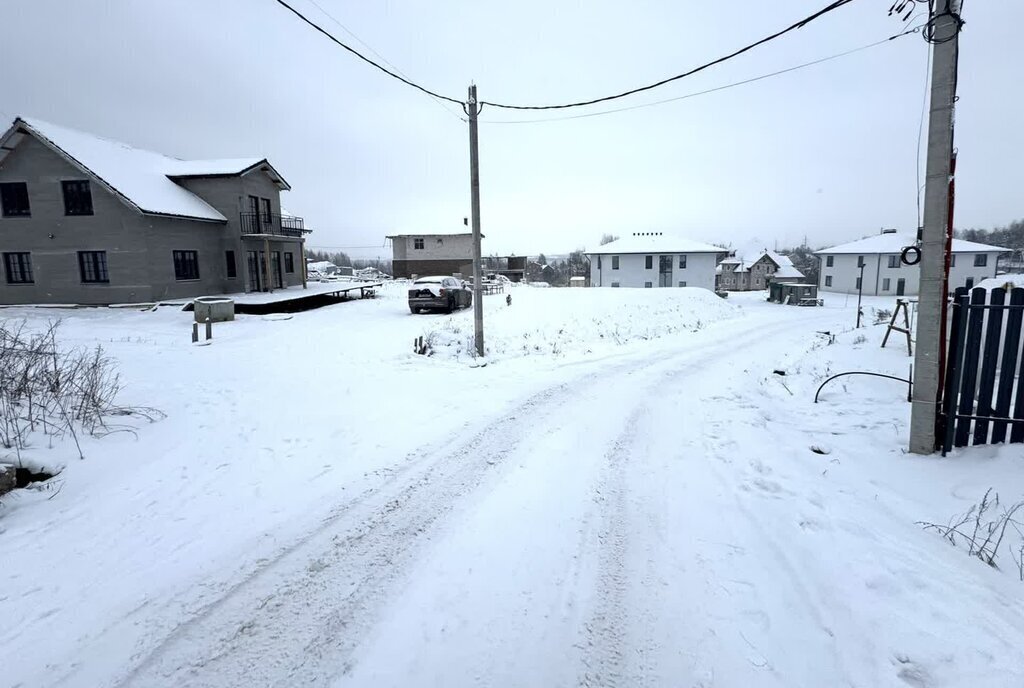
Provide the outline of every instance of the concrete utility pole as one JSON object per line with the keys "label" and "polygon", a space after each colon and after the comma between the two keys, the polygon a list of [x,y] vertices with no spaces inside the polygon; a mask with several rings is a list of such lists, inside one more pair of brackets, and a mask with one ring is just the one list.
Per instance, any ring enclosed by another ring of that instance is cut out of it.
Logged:
{"label": "concrete utility pole", "polygon": [[481,240],[479,184],[478,137],[478,124],[477,119],[479,111],[476,85],[470,85],[468,93],[467,111],[469,122],[471,189],[471,207],[473,246],[473,296],[475,343],[477,356],[484,356],[483,309],[482,297]]}
{"label": "concrete utility pole", "polygon": [[916,334],[917,348],[915,356],[912,409],[909,450],[917,454],[932,454],[936,446],[938,398],[945,345],[945,316],[947,305],[947,278],[948,264],[947,239],[952,229],[950,189],[953,148],[953,129],[957,74],[958,37],[962,22],[959,16],[961,0],[936,0],[925,35],[932,44],[932,64],[924,212],[921,244],[919,301]]}

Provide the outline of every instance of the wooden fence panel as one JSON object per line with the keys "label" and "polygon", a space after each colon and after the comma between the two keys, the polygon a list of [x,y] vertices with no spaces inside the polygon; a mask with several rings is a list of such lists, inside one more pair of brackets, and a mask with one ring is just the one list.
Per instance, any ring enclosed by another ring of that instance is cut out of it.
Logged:
{"label": "wooden fence panel", "polygon": [[[1019,357],[1024,363],[1024,358],[1018,355],[1024,318],[1024,288],[1015,288],[1010,293],[1009,304],[1019,308],[1009,308],[1007,314],[997,396],[993,415],[1009,419],[1016,381],[1018,388],[1022,386],[1020,382],[1021,378],[1017,366]],[[994,421],[991,442],[995,444],[1005,442],[1009,424],[1005,421]],[[1024,434],[1024,423],[1015,425]],[[1013,440],[1013,432],[1011,432],[1011,441],[1023,441],[1024,437]]]}

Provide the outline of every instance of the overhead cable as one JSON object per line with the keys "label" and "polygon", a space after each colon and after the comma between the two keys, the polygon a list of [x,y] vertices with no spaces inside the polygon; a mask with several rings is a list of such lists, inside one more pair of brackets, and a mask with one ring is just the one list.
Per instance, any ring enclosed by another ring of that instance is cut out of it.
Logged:
{"label": "overhead cable", "polygon": [[482,100],[482,104],[498,108],[520,110],[540,110],[563,109],[586,106],[623,98],[638,93],[654,89],[703,71],[711,67],[725,62],[791,32],[804,27],[817,19],[854,1],[855,0],[834,0],[830,4],[805,18],[783,29],[721,57],[684,72],[651,84],[631,89],[617,94],[581,101],[562,104],[546,105],[515,105]]}
{"label": "overhead cable", "polygon": [[[854,1],[855,0],[834,0],[830,4],[789,26],[730,53],[682,73],[650,84],[607,96],[569,103],[548,105],[519,105],[489,101],[480,101],[479,106],[487,105],[497,108],[519,110],[546,110],[575,108],[619,99],[666,85],[723,63],[786,34],[801,28],[822,17]],[[466,103],[462,100],[436,93],[369,58],[340,40],[301,13],[285,0],[274,0],[280,5],[287,9],[304,22],[340,47],[389,76],[435,98],[460,105],[465,109]]]}
{"label": "overhead cable", "polygon": [[661,100],[613,109],[567,116],[534,119],[516,120],[480,120],[480,124],[525,124],[555,122],[601,116],[657,106],[729,89],[766,79],[813,66],[886,44],[898,38],[920,31],[920,27],[916,27],[882,40],[839,53],[754,77],[699,91]]}

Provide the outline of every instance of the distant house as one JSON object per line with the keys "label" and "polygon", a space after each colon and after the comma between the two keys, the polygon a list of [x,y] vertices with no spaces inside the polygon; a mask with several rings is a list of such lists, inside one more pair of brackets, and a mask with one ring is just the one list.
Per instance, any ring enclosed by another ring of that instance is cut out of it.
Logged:
{"label": "distant house", "polygon": [[0,248],[3,260],[3,280],[0,284],[0,304],[60,303],[95,304],[150,302],[216,293],[260,291],[305,284],[304,236],[306,232],[302,218],[281,215],[279,193],[291,187],[264,158],[184,161],[34,119],[17,118],[0,139]]}
{"label": "distant house", "polygon": [[[395,234],[387,237],[392,243],[393,258],[392,267],[395,277],[406,278],[428,275],[454,275],[471,276],[473,269],[473,241],[471,233]],[[527,256],[482,256],[481,269],[485,275],[502,275],[515,282],[524,281],[526,273]]]}
{"label": "distant house", "polygon": [[392,270],[396,278],[411,278],[415,276],[460,274],[467,276],[472,274],[473,242],[471,233],[434,233],[430,234],[414,234],[392,235],[387,237],[392,243],[393,258],[392,263]]}
{"label": "distant house", "polygon": [[728,252],[723,248],[657,232],[640,232],[603,245],[597,250],[587,252],[590,262],[590,287],[636,287],[640,288],[673,287],[700,287],[714,291],[716,265]]}
{"label": "distant house", "polygon": [[796,268],[788,257],[773,251],[763,249],[750,258],[741,251],[722,260],[716,272],[716,284],[721,289],[735,291],[763,290],[768,288],[769,282],[798,282],[805,276]]}
{"label": "distant house", "polygon": [[[919,290],[919,265],[904,265],[900,260],[903,249],[916,243],[916,236],[887,229],[880,234],[815,252],[820,262],[819,290],[846,293],[858,293],[863,275],[863,293],[870,295],[917,295]],[[996,275],[997,257],[1010,249],[954,239],[952,243],[952,252],[949,279],[949,291],[962,287],[972,287],[979,282]]]}

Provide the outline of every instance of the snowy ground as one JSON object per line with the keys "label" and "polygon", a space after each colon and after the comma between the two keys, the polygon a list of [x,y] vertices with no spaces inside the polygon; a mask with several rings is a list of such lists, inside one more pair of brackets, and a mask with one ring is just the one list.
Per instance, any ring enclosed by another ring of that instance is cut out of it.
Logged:
{"label": "snowy ground", "polygon": [[[38,462],[67,463],[59,488],[8,494],[0,508],[0,643],[4,686],[40,686],[1019,686],[1024,684],[1024,586],[1010,556],[993,570],[914,523],[945,522],[994,486],[1007,499],[1024,497],[1020,448],[979,448],[938,459],[906,455],[907,389],[897,382],[857,376],[834,382],[811,404],[816,386],[830,373],[859,368],[905,376],[910,360],[898,342],[880,350],[883,326],[852,331],[855,301],[827,294],[825,309],[764,304],[759,294],[734,294],[725,302],[701,290],[513,290],[513,305],[487,297],[489,357],[483,363],[464,355],[473,314],[410,316],[398,289],[378,300],[353,302],[283,318],[251,316],[216,327],[212,346],[189,345],[190,313],[110,310],[3,310],[0,318],[27,318],[37,327],[60,314],[67,344],[104,346],[121,364],[124,403],[159,407],[168,417],[130,434],[85,441],[85,460],[39,448]],[[434,334],[435,356],[412,355],[412,338]],[[893,304],[873,298],[867,311]]]}

